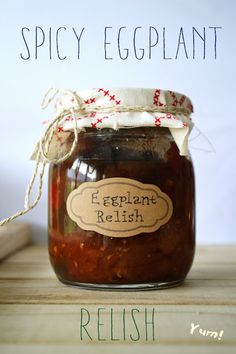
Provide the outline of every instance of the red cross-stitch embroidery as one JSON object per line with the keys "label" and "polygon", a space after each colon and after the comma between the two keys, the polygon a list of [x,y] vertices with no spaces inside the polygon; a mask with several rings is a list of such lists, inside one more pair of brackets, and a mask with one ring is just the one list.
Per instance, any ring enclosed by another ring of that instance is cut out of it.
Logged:
{"label": "red cross-stitch embroidery", "polygon": [[161,102],[160,101],[160,89],[156,89],[154,93],[153,100],[153,104],[159,107],[165,106],[165,104]]}
{"label": "red cross-stitch embroidery", "polygon": [[65,119],[65,121],[73,121],[73,117],[69,116],[68,115]]}
{"label": "red cross-stitch embroidery", "polygon": [[155,126],[160,127],[161,123],[161,118],[155,118]]}
{"label": "red cross-stitch embroidery", "polygon": [[186,96],[184,95],[181,96],[180,99],[177,99],[177,98],[174,92],[170,91],[169,92],[170,94],[173,99],[172,106],[178,106],[176,105],[182,106],[182,105],[184,102],[186,98]]}
{"label": "red cross-stitch embroidery", "polygon": [[102,92],[105,98],[105,96],[108,96],[110,101],[115,101],[116,105],[120,105],[121,104],[121,100],[117,99],[115,95],[111,94],[109,90],[105,90],[104,88],[100,88],[99,87],[98,92]]}
{"label": "red cross-stitch embroidery", "polygon": [[161,120],[165,118],[165,116],[164,116],[157,118],[158,117],[154,117],[155,122],[154,122],[156,127],[160,127],[161,125]]}
{"label": "red cross-stitch embroidery", "polygon": [[166,116],[158,117],[160,118],[154,117],[155,123],[154,121],[155,125],[155,126],[160,127],[161,125],[161,120],[164,119],[174,119],[178,120],[180,119],[174,116],[169,112],[168,112],[164,115]]}
{"label": "red cross-stitch embroidery", "polygon": [[84,100],[85,105],[86,104],[90,104],[95,103],[96,99],[94,98],[89,98],[91,99]]}
{"label": "red cross-stitch embroidery", "polygon": [[57,131],[55,132],[55,136],[60,144],[61,147],[64,143],[63,139],[62,139],[58,133],[60,132],[64,132],[63,127],[58,127]]}
{"label": "red cross-stitch embroidery", "polygon": [[[187,108],[191,111],[189,112],[193,112],[193,105],[190,103],[188,103]],[[189,118],[191,119],[190,116]]]}
{"label": "red cross-stitch embroidery", "polygon": [[92,123],[91,124],[92,129],[93,128],[97,128],[97,126],[98,124],[103,122],[104,119],[108,119],[110,117],[107,116],[103,116],[105,117],[97,118],[96,122]]}

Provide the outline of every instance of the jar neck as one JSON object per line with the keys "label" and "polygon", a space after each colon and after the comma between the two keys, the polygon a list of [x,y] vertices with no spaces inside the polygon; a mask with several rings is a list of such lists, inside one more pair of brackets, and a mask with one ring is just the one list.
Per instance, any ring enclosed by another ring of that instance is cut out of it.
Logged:
{"label": "jar neck", "polygon": [[150,138],[165,137],[171,140],[173,140],[172,136],[170,132],[169,128],[161,127],[162,128],[156,127],[137,127],[133,128],[122,128],[118,130],[111,129],[107,128],[99,129],[101,130],[91,128],[87,128],[86,131],[80,133],[80,137],[108,137],[127,138],[125,137],[134,138]]}

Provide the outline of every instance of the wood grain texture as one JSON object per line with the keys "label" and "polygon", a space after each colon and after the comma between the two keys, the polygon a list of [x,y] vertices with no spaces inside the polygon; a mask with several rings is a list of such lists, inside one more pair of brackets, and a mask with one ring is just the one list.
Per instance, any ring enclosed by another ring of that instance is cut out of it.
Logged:
{"label": "wood grain texture", "polygon": [[[193,267],[186,281],[182,286],[170,289],[141,292],[110,292],[83,290],[66,286],[60,283],[56,278],[50,266],[46,247],[40,246],[30,246],[15,254],[0,264],[0,352],[5,354],[12,353],[65,353],[113,353],[144,353],[194,353],[236,353],[236,246],[204,246],[198,247]],[[150,320],[150,313],[155,310],[155,338],[145,336],[144,315],[146,310]],[[136,322],[139,328],[140,337],[137,341],[131,340],[135,335],[135,330],[131,315],[132,309],[136,310],[137,315]],[[90,316],[90,321],[86,327],[91,338],[84,332],[81,338],[82,329],[81,325],[83,311]],[[199,332],[199,328],[219,333],[223,330],[222,338],[214,338],[210,336],[204,336]],[[99,309],[102,309],[102,322],[100,335],[97,326]],[[123,324],[121,316],[125,309],[126,316],[125,341]],[[191,322],[200,327],[191,335]],[[116,341],[111,338],[112,327]],[[105,341],[99,339],[99,335],[105,338]]]}
{"label": "wood grain texture", "polygon": [[17,250],[18,250],[31,242],[32,232],[31,227],[29,224],[22,222],[13,222],[4,226],[0,227],[0,260],[1,260],[8,256]]}

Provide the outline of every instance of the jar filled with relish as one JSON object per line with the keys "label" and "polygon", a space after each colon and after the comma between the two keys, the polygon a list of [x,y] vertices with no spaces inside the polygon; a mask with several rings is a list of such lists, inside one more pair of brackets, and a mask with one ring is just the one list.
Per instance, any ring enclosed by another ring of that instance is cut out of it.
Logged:
{"label": "jar filled with relish", "polygon": [[[101,88],[65,94],[57,102],[58,115],[63,116],[52,139],[49,152],[54,158],[49,170],[49,237],[48,244],[51,264],[59,280],[64,283],[86,288],[114,290],[142,290],[172,287],[181,284],[189,271],[193,261],[195,245],[195,215],[194,174],[192,162],[188,150],[188,137],[193,124],[190,118],[192,107],[190,100],[185,96],[175,92],[156,89],[109,89]],[[56,157],[62,152],[69,156],[58,164]]]}

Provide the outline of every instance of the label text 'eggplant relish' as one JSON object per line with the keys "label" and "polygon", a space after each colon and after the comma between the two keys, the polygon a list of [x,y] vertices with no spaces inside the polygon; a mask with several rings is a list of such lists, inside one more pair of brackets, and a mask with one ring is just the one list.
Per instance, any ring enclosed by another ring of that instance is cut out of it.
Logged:
{"label": "label text 'eggplant relish'", "polygon": [[110,178],[95,182],[87,182],[83,183],[75,190],[71,192],[67,200],[67,210],[70,217],[73,220],[84,230],[92,230],[107,236],[120,237],[127,237],[136,235],[144,232],[148,233],[156,231],[162,225],[168,222],[173,212],[173,207],[171,199],[156,186],[151,184],[144,184],[132,179],[124,178]]}

